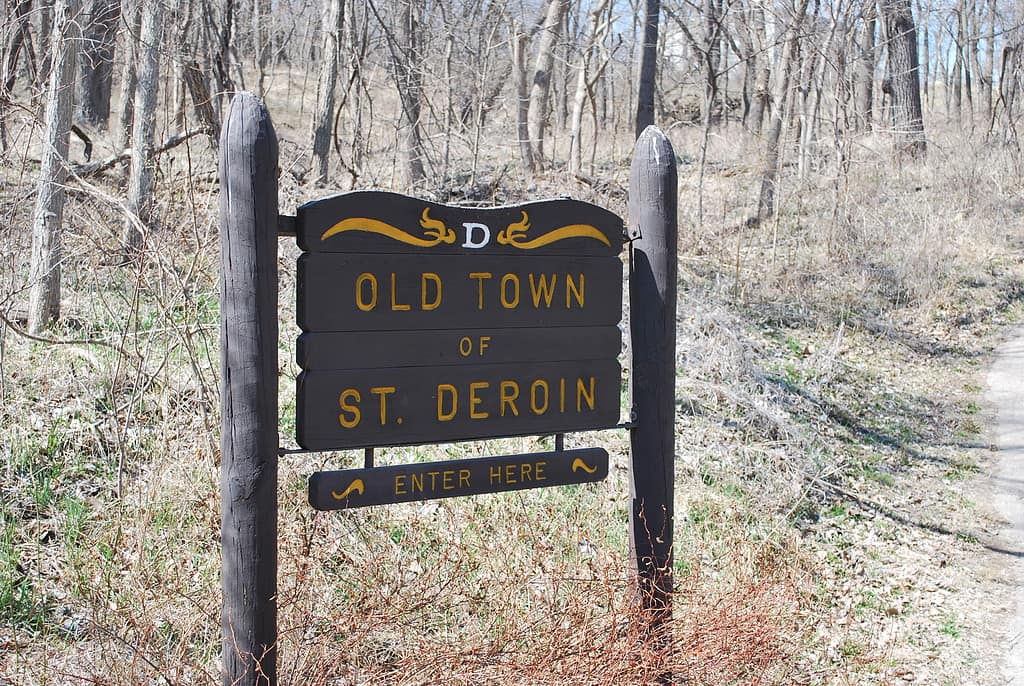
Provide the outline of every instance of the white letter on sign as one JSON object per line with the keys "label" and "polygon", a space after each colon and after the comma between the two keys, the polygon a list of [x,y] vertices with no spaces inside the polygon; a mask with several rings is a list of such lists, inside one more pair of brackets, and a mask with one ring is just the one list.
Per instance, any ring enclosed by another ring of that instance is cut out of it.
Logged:
{"label": "white letter on sign", "polygon": [[[467,222],[462,224],[466,230],[466,239],[461,247],[479,249],[487,245],[490,239],[490,230],[486,224]],[[480,236],[481,240],[475,240],[474,230],[478,229],[482,232]]]}

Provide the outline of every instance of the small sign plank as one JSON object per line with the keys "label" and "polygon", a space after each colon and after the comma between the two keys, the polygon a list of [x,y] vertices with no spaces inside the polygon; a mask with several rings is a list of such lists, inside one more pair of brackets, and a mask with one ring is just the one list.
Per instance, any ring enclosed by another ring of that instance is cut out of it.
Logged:
{"label": "small sign plank", "polygon": [[427,257],[412,255],[314,253],[302,255],[298,260],[297,321],[302,331],[362,331],[511,327],[615,325],[621,318],[622,298],[622,263],[618,257],[542,257],[515,260],[499,256],[440,255]]}
{"label": "small sign plank", "polygon": [[346,370],[305,371],[298,376],[296,399],[296,441],[306,450],[323,450],[402,445],[609,428],[619,424],[621,371],[616,358],[602,360]]}
{"label": "small sign plank", "polygon": [[533,202],[512,206],[488,208],[454,207],[392,193],[376,191],[354,191],[307,203],[298,208],[296,226],[298,244],[304,252],[390,253],[500,255],[504,256],[565,255],[618,256],[623,246],[623,223],[620,217],[601,207],[577,200],[559,199]]}
{"label": "small sign plank", "polygon": [[335,510],[387,504],[602,481],[608,476],[608,452],[600,447],[573,450],[377,467],[313,473],[308,481],[309,505],[318,510]]}
{"label": "small sign plank", "polygon": [[621,333],[617,326],[594,327],[470,329],[443,331],[339,332],[303,333],[298,337],[296,356],[298,366],[305,370],[360,369],[395,367],[440,366],[488,363],[541,362],[615,358],[621,350]]}

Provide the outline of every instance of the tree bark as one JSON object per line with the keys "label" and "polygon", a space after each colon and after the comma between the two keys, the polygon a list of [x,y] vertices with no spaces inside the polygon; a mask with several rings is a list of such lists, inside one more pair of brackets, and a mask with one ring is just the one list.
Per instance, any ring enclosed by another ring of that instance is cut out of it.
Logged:
{"label": "tree bark", "polygon": [[50,51],[52,58],[45,116],[45,131],[36,204],[33,217],[28,326],[30,333],[38,334],[59,316],[62,249],[61,229],[65,196],[64,184],[67,174],[67,158],[73,106],[73,86],[80,35],[78,16],[80,9],[80,0],[61,0],[55,8],[55,22]]}
{"label": "tree bark", "polygon": [[127,211],[123,235],[123,248],[127,259],[142,249],[144,238],[142,229],[150,224],[152,217],[153,155],[156,108],[159,83],[161,37],[163,26],[163,4],[159,2],[144,2],[142,10],[142,23],[139,68],[134,100],[134,114],[131,161],[128,188]]}
{"label": "tree bark", "polygon": [[855,90],[855,104],[857,129],[863,131],[871,131],[873,122],[874,79],[876,60],[876,13],[874,0],[865,0],[862,13],[863,25],[859,43],[858,56],[856,61],[855,72],[856,85]]}
{"label": "tree bark", "polygon": [[759,137],[762,131],[764,116],[770,96],[770,89],[771,63],[768,47],[763,0],[752,0],[751,13],[751,28],[753,36],[753,45],[757,55],[757,64],[750,113],[748,119],[748,128]]}
{"label": "tree bark", "polygon": [[116,36],[121,14],[120,0],[88,0],[82,21],[84,28],[83,44],[76,90],[77,118],[90,125],[106,127],[110,114],[110,106]]}
{"label": "tree bark", "polygon": [[547,125],[552,71],[554,63],[554,51],[568,6],[568,0],[549,0],[546,15],[539,42],[530,93],[527,119],[534,171],[538,171],[543,164],[544,154],[544,138]]}
{"label": "tree bark", "polygon": [[917,49],[917,35],[909,0],[883,0],[883,12],[887,27],[888,49],[891,67],[893,124],[896,149],[900,152],[916,157],[926,154],[926,144],[923,120],[919,79],[919,67]]}
{"label": "tree bark", "polygon": [[535,166],[529,132],[528,121],[529,99],[525,58],[529,37],[519,26],[513,28],[512,47],[513,72],[516,90],[516,119],[518,146],[520,154],[520,162],[524,172],[528,174],[535,170]]}
{"label": "tree bark", "polygon": [[315,183],[322,185],[327,183],[329,176],[329,154],[335,102],[335,96],[338,67],[340,62],[344,16],[344,0],[330,0],[327,4],[323,29],[323,44],[317,94],[317,102],[312,123],[311,142],[311,155]]}
{"label": "tree bark", "polygon": [[[137,40],[141,32],[141,12],[136,0],[126,0],[122,8],[122,15],[125,19],[128,29],[125,33],[123,46],[124,60],[120,78],[121,90],[118,112],[118,130],[115,139],[120,150],[128,149],[131,143],[134,115],[134,103],[137,80],[136,66],[139,54]],[[128,170],[126,165],[122,170],[122,175],[126,176]]]}
{"label": "tree bark", "polygon": [[425,177],[423,144],[420,126],[422,103],[422,76],[419,59],[419,9],[417,0],[407,0],[404,4],[399,25],[399,49],[403,54],[395,63],[396,74],[404,121],[405,141],[403,152],[406,160],[406,180],[409,186],[421,185]]}
{"label": "tree bark", "polygon": [[654,103],[658,37],[660,17],[660,0],[646,0],[643,28],[644,39],[641,51],[641,62],[640,66],[636,115],[635,120],[635,135],[638,139],[640,135],[648,126],[654,125]]}
{"label": "tree bark", "polygon": [[808,5],[808,0],[800,0],[786,32],[783,51],[776,74],[776,87],[773,95],[774,105],[770,119],[766,142],[765,161],[761,184],[756,217],[759,222],[772,216],[775,211],[777,194],[776,190],[779,168],[779,149],[785,110],[785,103],[789,90],[792,72],[798,47],[799,33]]}

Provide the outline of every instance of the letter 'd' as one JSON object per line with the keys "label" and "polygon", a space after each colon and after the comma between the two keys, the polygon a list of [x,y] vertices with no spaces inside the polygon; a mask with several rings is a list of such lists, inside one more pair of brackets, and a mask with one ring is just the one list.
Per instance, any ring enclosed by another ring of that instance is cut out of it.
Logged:
{"label": "letter 'd'", "polygon": [[[489,243],[491,234],[488,226],[481,223],[466,222],[462,224],[466,230],[466,240],[460,247],[477,249],[482,248]],[[478,228],[480,231],[480,240],[473,240],[477,237],[475,232]]]}

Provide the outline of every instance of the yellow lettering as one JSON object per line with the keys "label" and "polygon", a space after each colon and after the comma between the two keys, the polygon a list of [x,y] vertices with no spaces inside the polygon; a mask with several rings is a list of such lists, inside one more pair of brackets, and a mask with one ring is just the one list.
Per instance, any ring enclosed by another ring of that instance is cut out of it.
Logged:
{"label": "yellow lettering", "polygon": [[[421,310],[428,311],[436,309],[441,304],[442,298],[442,283],[440,277],[435,273],[427,272],[422,274],[421,281]],[[433,282],[435,286],[435,298],[428,302],[427,295],[427,282]]]}
{"label": "yellow lettering", "polygon": [[536,475],[536,481],[545,481],[546,477],[544,473],[544,468],[546,465],[546,461],[537,461],[534,466],[534,472]]}
{"label": "yellow lettering", "polygon": [[[376,307],[377,301],[377,281],[375,277],[372,273],[362,273],[357,279],[355,293],[357,307],[362,311],[367,312],[372,310]],[[368,301],[363,297],[364,293],[363,285],[368,283],[370,287],[370,296]]]}
{"label": "yellow lettering", "polygon": [[517,465],[512,464],[508,464],[505,467],[504,475],[506,484],[512,484],[517,483],[515,472],[515,468]]}
{"label": "yellow lettering", "polygon": [[469,278],[478,280],[478,310],[482,310],[484,307],[484,280],[492,278],[493,275],[489,272],[473,272],[469,274]]}
{"label": "yellow lettering", "polygon": [[550,284],[547,280],[547,276],[543,274],[539,275],[538,279],[535,283],[534,274],[530,273],[528,277],[534,307],[538,309],[542,298],[544,301],[545,307],[550,308],[555,289],[557,282],[557,274],[552,274]]}
{"label": "yellow lettering", "polygon": [[464,357],[469,356],[472,351],[472,340],[468,337],[465,336],[460,338],[458,346],[460,355]]}
{"label": "yellow lettering", "polygon": [[406,481],[406,475],[402,474],[394,476],[394,491],[395,495],[402,495],[407,493],[405,481]]}
{"label": "yellow lettering", "polygon": [[437,476],[441,473],[436,471],[432,471],[427,473],[428,476],[430,476],[430,487],[431,491],[436,491],[437,487],[436,482]]}
{"label": "yellow lettering", "polygon": [[565,413],[566,387],[565,378],[560,378],[560,413]]}
{"label": "yellow lettering", "polygon": [[591,411],[595,411],[595,377],[591,376],[589,379],[589,391],[584,384],[583,378],[577,378],[577,389],[576,400],[577,412],[582,412],[582,404],[584,400]]}
{"label": "yellow lettering", "polygon": [[[509,273],[503,276],[501,281],[499,293],[502,306],[507,309],[513,309],[518,306],[520,298],[520,283],[517,275]],[[507,285],[511,283],[513,285],[512,294],[513,295],[509,296]]]}
{"label": "yellow lettering", "polygon": [[524,463],[520,465],[521,471],[521,479],[524,481],[528,481],[532,480],[532,465],[529,463]]}
{"label": "yellow lettering", "polygon": [[490,484],[501,483],[501,470],[500,466],[491,466],[489,469],[489,474]]}
{"label": "yellow lettering", "polygon": [[479,354],[482,356],[484,351],[489,345],[491,338],[490,336],[481,336],[479,340],[479,350],[480,350]]}
{"label": "yellow lettering", "polygon": [[489,382],[471,382],[469,388],[469,397],[470,417],[473,419],[483,419],[489,416],[488,412],[477,411],[476,407],[483,401],[477,394],[478,391],[489,388]]}
{"label": "yellow lettering", "polygon": [[379,395],[380,423],[382,426],[386,424],[386,409],[387,403],[386,399],[387,395],[396,391],[396,387],[374,387],[370,389],[371,394]]}
{"label": "yellow lettering", "polygon": [[397,292],[396,273],[392,272],[390,275],[391,293],[391,311],[406,311],[411,310],[411,305],[407,304],[399,304],[397,301]]}
{"label": "yellow lettering", "polygon": [[585,274],[580,272],[578,288],[571,275],[566,274],[566,309],[571,309],[571,296],[574,296],[580,308],[584,308]]}
{"label": "yellow lettering", "polygon": [[470,488],[470,479],[471,471],[468,469],[459,469],[459,486],[461,487]]}
{"label": "yellow lettering", "polygon": [[[456,388],[449,384],[439,384],[437,388],[437,421],[450,421],[457,415],[458,393]],[[444,405],[446,395],[450,401],[450,411],[445,411]]]}
{"label": "yellow lettering", "polygon": [[414,493],[418,492],[422,493],[424,490],[424,483],[423,474],[418,474],[414,473],[410,475],[411,479],[411,485],[413,494]]}
{"label": "yellow lettering", "polygon": [[[531,409],[535,415],[543,414],[548,410],[549,396],[549,387],[546,381],[539,379],[531,383],[530,399]],[[543,402],[538,402],[538,390],[543,390]]]}
{"label": "yellow lettering", "polygon": [[358,425],[361,419],[361,412],[357,404],[351,404],[347,401],[350,399],[357,403],[361,402],[361,396],[358,390],[354,389],[346,389],[339,395],[339,405],[342,411],[339,415],[339,422],[345,428],[352,428]]}
{"label": "yellow lettering", "polygon": [[455,488],[454,479],[455,474],[454,470],[445,470],[442,475],[442,489],[447,491],[448,490],[452,490]]}
{"label": "yellow lettering", "polygon": [[508,380],[503,380],[500,384],[500,406],[499,413],[501,417],[505,416],[506,405],[510,409],[513,416],[518,416],[518,410],[515,404],[515,400],[519,397],[520,390],[516,382]]}

